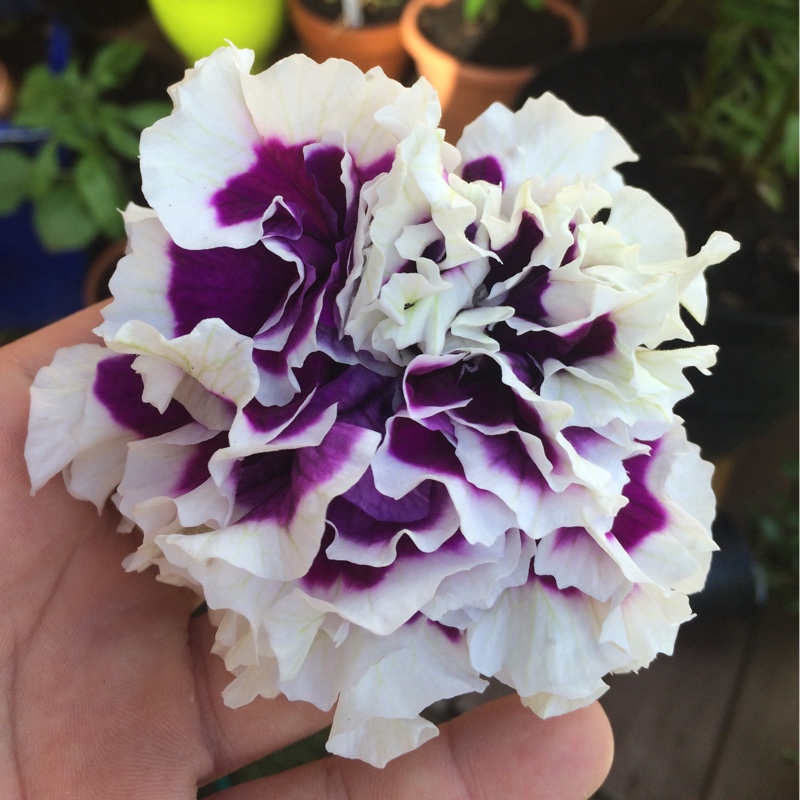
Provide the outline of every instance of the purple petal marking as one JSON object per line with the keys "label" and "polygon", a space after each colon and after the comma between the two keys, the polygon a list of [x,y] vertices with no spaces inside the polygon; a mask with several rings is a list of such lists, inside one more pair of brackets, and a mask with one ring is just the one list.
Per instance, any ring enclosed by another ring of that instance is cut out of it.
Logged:
{"label": "purple petal marking", "polygon": [[[225,186],[214,194],[211,200],[219,224],[225,227],[261,218],[276,197],[281,197],[305,232],[323,239],[334,240],[355,225],[356,201],[347,204],[343,180],[355,184],[354,198],[363,184],[391,168],[395,154],[389,152],[367,165],[355,165],[345,173],[343,167],[344,151],[335,146],[311,142],[289,145],[274,138],[256,144],[254,149],[255,161],[247,172],[232,177]],[[265,235],[273,235],[273,223],[283,230],[287,222],[276,215],[275,222],[271,219],[265,222]]]}
{"label": "purple petal marking", "polygon": [[144,386],[141,376],[132,369],[135,355],[116,355],[101,361],[98,365],[93,386],[93,392],[98,401],[106,408],[113,419],[120,425],[133,431],[143,438],[154,437],[183,426],[192,421],[186,409],[175,401],[171,402],[163,414],[150,404],[142,401]]}
{"label": "purple petal marking", "polygon": [[534,567],[535,557],[531,561],[529,570],[528,583],[537,582],[543,586],[548,592],[568,597],[573,597],[578,598],[583,596],[582,592],[578,589],[572,586],[561,589],[558,586],[555,578],[550,575],[540,575],[534,572]]}
{"label": "purple petal marking", "polygon": [[542,441],[547,458],[555,465],[557,453],[545,429],[540,415],[531,404],[523,400],[509,387],[502,383],[499,365],[491,359],[482,358],[469,361],[478,365],[473,371],[464,371],[459,386],[469,398],[469,403],[462,408],[453,409],[450,413],[455,418],[468,424],[492,427],[505,427],[512,426],[518,431],[533,435]]}
{"label": "purple petal marking", "polygon": [[[264,406],[253,400],[244,410],[250,424],[256,430],[270,432],[284,425],[297,414],[297,419],[290,424],[293,432],[299,432],[303,425],[314,424],[321,414],[333,405],[337,405],[337,421],[356,427],[383,433],[386,421],[396,410],[397,387],[394,379],[374,372],[360,365],[343,365],[317,350],[308,356],[302,366],[293,371],[300,388],[290,402],[282,406]],[[271,357],[275,363],[284,357],[281,353],[256,351],[255,360],[261,368]],[[300,412],[300,406],[307,402],[306,407]]]}
{"label": "purple petal marking", "polygon": [[288,209],[281,205],[277,205],[273,214],[264,225],[264,238],[278,238],[291,241],[300,241],[303,231],[301,223]]}
{"label": "purple petal marking", "polygon": [[568,366],[574,365],[585,359],[607,355],[614,351],[615,345],[616,326],[609,315],[601,315],[578,329],[567,337],[569,349],[561,358],[562,363]]}
{"label": "purple petal marking", "polygon": [[319,490],[320,486],[329,485],[348,463],[354,448],[362,437],[364,431],[349,425],[337,423],[330,430],[323,441],[317,446],[283,450],[249,456],[241,462],[239,470],[236,502],[240,508],[247,509],[246,521],[270,520],[287,527],[293,520],[299,506],[305,496]]}
{"label": "purple petal marking", "polygon": [[[540,485],[541,475],[533,466],[518,433],[523,432],[537,437],[543,444],[545,455],[552,464],[557,465],[558,453],[545,430],[541,417],[530,404],[520,399],[511,388],[502,383],[499,365],[494,360],[480,357],[431,371],[410,371],[407,380],[407,392],[412,408],[443,408],[451,418],[467,425],[490,428],[515,428],[514,432],[486,436],[485,445],[500,469],[506,469]],[[426,419],[426,429],[434,427]]]}
{"label": "purple petal marking", "polygon": [[326,278],[321,311],[319,320],[320,324],[332,329],[337,329],[341,320],[341,316],[336,302],[337,298],[345,283],[351,267],[354,233],[350,232],[337,242],[333,251],[333,257],[324,262],[326,269]]}
{"label": "purple petal marking", "polygon": [[[326,552],[334,537],[334,525],[328,525],[322,541],[320,549],[311,567],[301,581],[309,589],[328,589],[339,580],[345,589],[357,591],[371,589],[389,576],[395,564],[405,559],[417,559],[430,556],[419,550],[408,536],[400,537],[397,543],[397,560],[391,564],[382,567],[354,564],[350,562],[328,558]],[[440,546],[437,552],[459,552],[466,542],[460,534],[456,533]],[[398,524],[394,522],[393,527],[397,530]]]}
{"label": "purple petal marking", "polygon": [[[373,501],[367,509],[360,507],[359,503],[363,498],[354,498],[354,502],[343,496],[334,499],[328,509],[328,521],[335,526],[342,538],[362,544],[366,547],[387,542],[406,526],[402,519],[392,519],[392,502],[412,507],[413,503],[407,500],[408,495],[401,501],[393,501],[389,498],[384,498],[386,502],[381,509],[377,500]],[[427,511],[427,502],[423,495],[418,497],[425,505],[422,515],[423,520]],[[396,510],[399,515],[406,510],[400,506]],[[411,514],[419,514],[420,510],[411,508]],[[414,521],[407,520],[409,525]]]}
{"label": "purple petal marking", "polygon": [[170,247],[171,274],[167,296],[173,311],[175,337],[190,333],[200,321],[210,318],[220,318],[232,329],[245,336],[254,336],[269,317],[282,307],[297,276],[296,265],[267,250],[260,242],[246,249],[217,248],[202,250],[186,250],[172,243]]}
{"label": "purple petal marking", "polygon": [[542,365],[548,358],[554,358],[567,366],[574,365],[585,359],[606,355],[614,351],[615,343],[616,326],[607,313],[583,324],[564,337],[549,330],[533,331],[519,334],[503,322],[495,327],[494,336],[501,345],[501,350],[523,353]]}
{"label": "purple petal marking", "polygon": [[[524,352],[519,353],[511,352],[507,349],[503,349],[503,356],[517,379],[526,386],[532,389],[538,393],[541,387],[544,377],[540,364],[530,355]],[[501,338],[499,334],[496,338],[500,341]]]}
{"label": "purple petal marking", "polygon": [[585,529],[580,527],[562,527],[553,534],[554,540],[554,549],[558,550],[564,547],[569,548],[578,540],[585,536],[589,535]]}
{"label": "purple petal marking", "polygon": [[512,391],[502,383],[499,365],[491,359],[480,357],[467,362],[473,369],[464,369],[459,376],[458,386],[462,393],[468,398],[469,402],[461,407],[451,409],[452,416],[459,420],[468,424],[477,424],[488,427],[494,427],[514,425],[514,412],[515,400]]}
{"label": "purple petal marking", "polygon": [[465,632],[455,627],[446,625],[438,621],[425,617],[422,612],[418,612],[405,623],[407,625],[417,622],[421,619],[424,619],[426,623],[434,627],[450,641],[453,643],[458,643],[465,637]]}
{"label": "purple petal marking", "polygon": [[[375,488],[372,471],[368,470],[362,478],[340,497],[351,507],[377,521],[399,523],[417,521],[424,518],[428,514],[430,499],[430,482],[421,485],[411,492],[398,500],[385,496]],[[358,539],[361,535],[353,528],[340,529],[344,535],[352,533]]]}
{"label": "purple petal marking", "polygon": [[[283,405],[264,406],[254,399],[243,410],[250,426],[255,430],[265,433],[271,433],[286,426],[291,422],[291,431],[298,433],[306,426],[314,424],[322,413],[334,403],[336,399],[314,397],[302,412],[300,407],[309,400],[309,395],[341,373],[346,367],[337,363],[321,352],[317,351],[311,354],[294,373],[299,385],[299,389],[291,400]],[[256,362],[261,366],[265,356],[273,356],[282,359],[282,354],[274,354],[256,350]]]}
{"label": "purple petal marking", "polygon": [[667,512],[656,496],[648,489],[646,482],[647,474],[652,465],[659,444],[650,442],[652,453],[633,456],[624,462],[627,473],[630,479],[624,488],[622,494],[630,502],[618,512],[608,537],[615,537],[626,551],[631,551],[648,536],[663,529],[668,521]]}
{"label": "purple petal marking", "polygon": [[502,185],[504,179],[502,167],[497,158],[493,156],[485,156],[466,163],[462,170],[462,175],[463,179],[469,182],[480,180],[497,185]]}
{"label": "purple petal marking", "polygon": [[[276,197],[282,197],[285,204],[291,209],[306,231],[322,237],[328,230],[328,212],[330,205],[319,193],[317,180],[309,174],[306,162],[305,144],[286,145],[278,139],[272,138],[257,144],[254,149],[256,160],[247,172],[235,176],[221,189],[214,194],[211,201],[215,209],[219,224],[226,227],[261,218]],[[342,150],[328,146],[330,150],[339,152],[339,173],[341,169]]]}
{"label": "purple petal marking", "polygon": [[453,446],[442,433],[430,430],[412,420],[402,417],[397,417],[392,424],[389,441],[389,452],[396,458],[409,464],[444,475],[463,477],[463,469],[455,453]]}
{"label": "purple petal marking", "polygon": [[459,643],[465,638],[465,632],[452,626],[447,626],[440,622],[433,620],[427,620],[427,622],[433,626],[449,640],[453,643]]}
{"label": "purple petal marking", "polygon": [[[486,283],[487,289],[497,283],[506,280],[518,274],[531,264],[533,250],[542,242],[544,235],[535,217],[528,212],[523,212],[516,236],[496,253],[502,262],[493,261]],[[540,266],[535,272],[534,280],[529,274],[518,286],[527,285],[524,294],[530,294],[531,283],[540,280],[541,276],[547,274],[548,270],[544,267]],[[535,296],[540,299],[540,293]]]}
{"label": "purple petal marking", "polygon": [[313,401],[327,407],[336,403],[338,420],[358,427],[383,433],[386,422],[395,412],[398,403],[396,379],[381,375],[361,365],[351,365],[331,377],[325,385],[320,387]]}
{"label": "purple petal marking", "polygon": [[[446,491],[441,484],[430,481],[424,482],[400,499],[393,499],[382,494],[375,488],[371,471],[368,471],[356,485],[331,503],[330,519],[335,522],[340,535],[353,540],[367,543],[389,539],[401,528],[421,521],[433,515],[437,517],[446,498]],[[373,521],[379,523],[392,523],[387,527],[388,535],[383,532],[376,536],[367,530]]]}
{"label": "purple petal marking", "polygon": [[395,156],[395,152],[390,150],[370,164],[362,165],[356,165],[356,173],[358,178],[358,182],[362,185],[375,178],[381,174],[389,172],[393,164]]}
{"label": "purple petal marking", "polygon": [[249,520],[273,520],[282,525],[287,525],[292,518],[297,508],[297,499],[292,491],[292,476],[298,451],[286,450],[269,453],[252,455],[242,460],[239,466],[236,502],[239,507],[251,509],[244,519]]}
{"label": "purple petal marking", "polygon": [[440,263],[446,255],[446,247],[443,239],[435,239],[428,244],[424,249],[421,255],[422,258],[428,258],[436,263]]}
{"label": "purple petal marking", "polygon": [[365,590],[375,587],[387,576],[392,569],[392,565],[381,567],[353,564],[349,562],[329,559],[325,552],[334,539],[334,532],[332,526],[328,525],[319,551],[307,573],[302,579],[302,583],[309,589],[327,589],[340,580],[345,589],[356,590]]}
{"label": "purple petal marking", "polygon": [[543,302],[543,297],[549,285],[549,270],[543,266],[532,267],[519,283],[515,285],[510,292],[506,302],[514,307],[516,315],[530,321],[539,322],[546,317],[546,311]]}
{"label": "purple petal marking", "polygon": [[570,444],[574,447],[579,454],[583,455],[587,447],[604,438],[591,428],[576,426],[569,426],[562,429],[562,433]]}
{"label": "purple petal marking", "polygon": [[[561,264],[562,266],[571,262],[578,258],[580,251],[577,240],[573,238],[573,242],[567,250],[562,260]],[[576,224],[574,221],[569,224],[569,231],[574,234],[576,228]]]}
{"label": "purple petal marking", "polygon": [[319,208],[326,221],[326,229],[337,238],[343,236],[347,214],[346,188],[342,180],[342,160],[345,153],[338,148],[327,145],[308,146],[305,156],[305,169],[316,190],[316,194],[319,199]]}
{"label": "purple petal marking", "polygon": [[209,464],[211,456],[218,450],[228,446],[228,439],[226,431],[208,440],[194,445],[191,454],[187,460],[179,477],[172,491],[178,496],[189,492],[196,488],[206,481],[210,477]]}
{"label": "purple petal marking", "polygon": [[[541,472],[531,458],[519,435],[513,432],[504,434],[484,436],[481,445],[486,459],[499,474],[505,473],[511,475],[521,485],[528,487],[535,487],[540,493],[548,489],[548,485]],[[543,440],[545,451],[552,450],[547,441]]]}
{"label": "purple petal marking", "polygon": [[458,379],[464,368],[461,361],[454,364],[436,368],[425,369],[415,368],[414,362],[408,367],[405,390],[411,412],[434,409],[446,410],[462,406],[470,401],[470,396],[458,386]]}

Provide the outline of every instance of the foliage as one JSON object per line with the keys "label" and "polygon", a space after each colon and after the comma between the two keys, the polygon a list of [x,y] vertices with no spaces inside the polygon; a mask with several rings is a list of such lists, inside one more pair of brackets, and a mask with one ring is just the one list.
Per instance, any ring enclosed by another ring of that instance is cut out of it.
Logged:
{"label": "foliage", "polygon": [[[792,497],[778,497],[774,509],[769,512],[762,512],[754,517],[751,532],[752,543],[759,569],[763,575],[770,593],[777,602],[789,610],[798,612],[798,567],[800,560],[800,545],[798,533],[799,520],[797,496]],[[796,459],[785,466],[785,471],[793,486],[797,488],[798,474],[798,463]]]}
{"label": "foliage", "polygon": [[21,146],[0,146],[0,214],[12,214],[26,199],[32,203],[35,230],[46,249],[56,252],[84,247],[100,236],[115,238],[124,234],[119,210],[131,199],[122,168],[123,161],[137,162],[140,132],[170,110],[163,102],[141,102],[125,106],[108,100],[104,94],[126,85],[141,59],[144,48],[131,42],[118,41],[102,48],[84,72],[73,59],[61,73],[54,74],[43,64],[30,69],[22,84],[13,121],[17,127],[41,131],[42,144],[33,155]]}
{"label": "foliage", "polygon": [[[501,8],[509,0],[464,0],[464,15],[466,20],[470,22],[482,22],[488,24],[492,24],[499,14]],[[541,10],[545,4],[545,0],[520,0],[524,5],[533,10]]]}
{"label": "foliage", "polygon": [[752,187],[773,207],[781,207],[786,180],[798,174],[798,0],[721,0],[716,25],[709,39],[704,72],[692,88],[690,109],[675,120],[678,130],[696,153],[695,162]]}

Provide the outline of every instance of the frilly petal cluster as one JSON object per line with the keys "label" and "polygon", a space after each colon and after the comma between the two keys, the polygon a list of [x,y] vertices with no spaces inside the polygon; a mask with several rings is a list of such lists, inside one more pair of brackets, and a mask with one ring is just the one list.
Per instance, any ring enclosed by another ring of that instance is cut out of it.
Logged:
{"label": "frilly petal cluster", "polygon": [[410,88],[338,60],[319,65],[296,55],[252,76],[252,53],[227,46],[201,61],[171,90],[174,112],[143,133],[141,147],[143,189],[151,207],[125,211],[130,247],[110,285],[114,296],[97,331],[103,342],[64,349],[35,379],[26,454],[35,490],[60,471],[74,497],[118,507],[123,530],[140,532],[142,543],[125,564],[130,571],[157,566],[162,581],[192,588],[204,599],[217,629],[215,648],[234,677],[223,695],[230,706],[280,694],[335,710],[328,750],[380,766],[437,734],[419,713],[436,700],[482,689],[491,675],[511,686],[537,715],[550,716],[583,706],[603,694],[605,674],[639,669],[673,646],[678,625],[691,616],[687,595],[702,588],[714,546],[709,532],[714,510],[709,467],[688,440],[672,406],[691,391],[683,370],[711,368],[715,348],[693,346],[681,309],[702,321],[705,311],[704,269],[737,249],[729,235],[716,233],[692,256],[673,217],[645,192],[625,186],[615,167],[636,155],[603,119],[579,116],[551,95],[528,101],[517,114],[495,105],[467,129],[456,148],[444,142],[436,93],[422,80]]}

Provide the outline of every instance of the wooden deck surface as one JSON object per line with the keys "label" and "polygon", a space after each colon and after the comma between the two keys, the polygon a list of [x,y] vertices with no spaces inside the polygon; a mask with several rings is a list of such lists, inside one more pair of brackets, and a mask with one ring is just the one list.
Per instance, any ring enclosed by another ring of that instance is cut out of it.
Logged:
{"label": "wooden deck surface", "polygon": [[730,619],[702,615],[682,627],[673,657],[660,657],[647,669],[637,674],[611,677],[611,688],[603,701],[615,732],[616,756],[612,771],[596,800],[796,800],[798,793],[798,617],[767,609],[748,618]]}

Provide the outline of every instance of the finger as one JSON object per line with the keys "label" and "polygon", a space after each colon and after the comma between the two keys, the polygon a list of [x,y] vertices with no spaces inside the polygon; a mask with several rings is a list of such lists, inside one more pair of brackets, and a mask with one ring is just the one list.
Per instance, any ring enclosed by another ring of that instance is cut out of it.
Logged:
{"label": "finger", "polygon": [[244,706],[234,709],[224,705],[221,692],[234,677],[225,668],[223,660],[211,652],[214,639],[214,629],[205,614],[191,620],[190,635],[198,705],[208,744],[214,763],[213,773],[204,777],[206,782],[227,774],[269,753],[301,739],[330,723],[332,712],[324,712],[305,702],[289,701],[282,696],[269,700],[259,698]]}
{"label": "finger", "polygon": [[4,367],[12,367],[31,382],[40,368],[51,362],[56,350],[60,348],[86,342],[101,342],[92,330],[103,321],[100,312],[104,304],[96,304],[13,342],[0,349]]}
{"label": "finger", "polygon": [[93,306],[0,348],[0,372],[4,401],[0,406],[0,443],[7,446],[2,455],[21,463],[24,441],[26,434],[30,400],[29,394],[31,383],[40,368],[51,362],[56,350],[61,347],[91,341],[95,337],[91,329],[101,322],[100,306]]}
{"label": "finger", "polygon": [[[98,527],[97,513],[88,505],[85,511],[75,511],[81,520],[74,519],[60,510],[67,497],[62,482],[53,482],[43,490],[34,502],[30,496],[31,485],[23,455],[27,432],[30,403],[30,387],[37,370],[51,361],[56,350],[61,346],[91,340],[91,328],[100,321],[99,306],[81,312],[0,348],[0,383],[3,393],[3,401],[0,405],[0,495],[4,517],[17,523],[6,526],[3,532],[4,551],[7,555],[3,574],[25,581],[30,570],[34,574],[40,559],[47,553],[45,564],[52,565],[59,559],[53,548],[61,548],[62,553],[70,548],[74,537],[62,534],[87,534]],[[40,519],[53,533],[49,540],[53,546],[29,533]],[[51,517],[45,520],[43,516],[52,511]]]}
{"label": "finger", "polygon": [[417,750],[390,763],[382,770],[358,762],[332,757],[268,778],[241,785],[216,795],[221,800],[263,800],[266,796],[277,800],[341,800],[479,800],[585,800],[601,785],[610,768],[613,751],[613,740],[607,718],[598,704],[560,717],[542,721],[512,696],[486,704],[442,727],[441,735]]}

